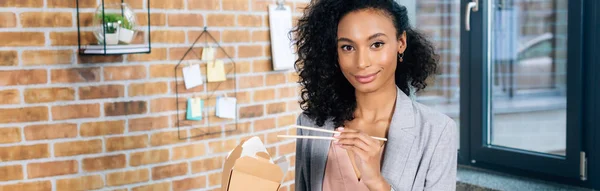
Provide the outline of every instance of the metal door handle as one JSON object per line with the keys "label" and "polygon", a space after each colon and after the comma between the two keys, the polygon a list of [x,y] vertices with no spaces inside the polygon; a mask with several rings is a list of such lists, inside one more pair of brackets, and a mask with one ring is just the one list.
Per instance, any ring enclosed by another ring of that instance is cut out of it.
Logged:
{"label": "metal door handle", "polygon": [[471,11],[476,12],[478,11],[478,0],[474,0],[474,2],[469,2],[466,7],[465,20],[465,27],[466,31],[470,31],[470,23]]}

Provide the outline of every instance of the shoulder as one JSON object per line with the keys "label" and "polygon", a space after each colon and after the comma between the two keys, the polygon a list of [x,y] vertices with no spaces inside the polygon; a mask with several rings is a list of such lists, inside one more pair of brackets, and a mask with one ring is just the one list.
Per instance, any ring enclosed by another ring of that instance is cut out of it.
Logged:
{"label": "shoulder", "polygon": [[433,108],[423,104],[413,101],[413,105],[415,116],[415,122],[420,128],[419,130],[422,137],[434,138],[432,140],[438,140],[443,137],[452,139],[457,138],[457,131],[456,122],[451,118],[445,114]]}

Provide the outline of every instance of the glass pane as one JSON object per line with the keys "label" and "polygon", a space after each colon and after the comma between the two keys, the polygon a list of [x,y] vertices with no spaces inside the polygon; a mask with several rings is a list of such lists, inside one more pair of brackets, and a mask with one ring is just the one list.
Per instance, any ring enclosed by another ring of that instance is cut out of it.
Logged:
{"label": "glass pane", "polygon": [[567,1],[561,0],[494,0],[490,7],[490,34],[489,38],[488,87],[490,109],[488,136],[488,144],[564,156],[566,148],[566,87],[567,23]]}
{"label": "glass pane", "polygon": [[416,100],[419,102],[434,108],[439,111],[444,113],[454,119],[458,128],[460,123],[459,119],[460,109],[459,65],[460,57],[460,32],[461,28],[460,15],[460,0],[416,0],[415,22],[411,23],[417,29],[423,32],[432,42],[436,46],[436,51],[440,57],[440,62],[438,66],[438,75],[429,79],[427,88],[416,94]]}

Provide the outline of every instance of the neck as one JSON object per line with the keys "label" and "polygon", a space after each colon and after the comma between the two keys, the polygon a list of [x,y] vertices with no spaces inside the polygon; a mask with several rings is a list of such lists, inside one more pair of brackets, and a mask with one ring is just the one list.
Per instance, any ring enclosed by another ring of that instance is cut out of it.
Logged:
{"label": "neck", "polygon": [[357,104],[357,108],[355,112],[355,117],[359,117],[369,121],[375,121],[384,119],[388,119],[392,117],[394,107],[397,95],[397,88],[395,83],[392,80],[391,82],[377,90],[373,92],[366,93],[355,91],[356,98]]}

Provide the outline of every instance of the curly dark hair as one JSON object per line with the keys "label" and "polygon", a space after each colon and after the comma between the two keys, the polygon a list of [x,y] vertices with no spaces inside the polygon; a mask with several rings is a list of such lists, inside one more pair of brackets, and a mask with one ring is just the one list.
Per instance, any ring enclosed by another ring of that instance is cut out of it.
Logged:
{"label": "curly dark hair", "polygon": [[371,9],[381,11],[391,19],[397,31],[396,35],[398,39],[406,31],[407,48],[403,56],[403,62],[398,61],[395,73],[395,83],[405,94],[410,95],[410,89],[409,84],[417,91],[424,89],[427,85],[425,80],[436,71],[438,58],[431,43],[419,32],[415,30],[410,26],[406,7],[400,5],[393,0],[313,0],[306,8],[303,15],[299,20],[297,26],[291,33],[296,37],[293,44],[297,46],[298,59],[294,63],[300,77],[299,82],[302,86],[300,104],[304,114],[314,120],[318,126],[322,126],[326,120],[332,119],[335,126],[341,126],[347,121],[354,120],[354,112],[357,106],[354,88],[344,76],[339,68],[337,48],[337,30],[339,21],[347,14],[358,10]]}

